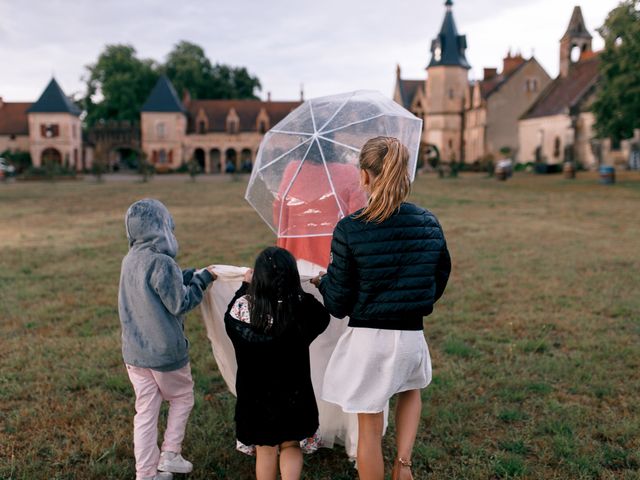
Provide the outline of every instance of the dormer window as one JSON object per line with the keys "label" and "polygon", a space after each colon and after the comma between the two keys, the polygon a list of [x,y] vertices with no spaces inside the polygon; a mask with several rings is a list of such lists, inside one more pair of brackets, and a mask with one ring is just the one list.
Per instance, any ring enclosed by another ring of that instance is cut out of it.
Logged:
{"label": "dormer window", "polygon": [[259,133],[264,134],[266,133],[267,129],[267,125],[266,121],[262,120],[258,122],[258,129]]}
{"label": "dormer window", "polygon": [[227,132],[231,134],[235,134],[238,133],[239,128],[238,121],[234,119],[229,119],[227,122]]}
{"label": "dormer window", "polygon": [[226,118],[226,129],[227,133],[231,134],[235,134],[239,133],[240,127],[240,120],[235,108],[231,107],[229,111]]}
{"label": "dormer window", "polygon": [[208,118],[203,108],[200,108],[195,119],[195,129],[196,133],[201,134],[206,134],[209,128],[209,123]]}

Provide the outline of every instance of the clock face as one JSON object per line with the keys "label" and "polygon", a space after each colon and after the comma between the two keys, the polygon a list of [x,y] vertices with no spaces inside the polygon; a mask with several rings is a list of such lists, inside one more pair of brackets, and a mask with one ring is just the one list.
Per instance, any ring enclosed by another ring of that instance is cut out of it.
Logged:
{"label": "clock face", "polygon": [[434,57],[436,61],[440,61],[441,59],[441,49],[439,46],[435,48],[434,53]]}

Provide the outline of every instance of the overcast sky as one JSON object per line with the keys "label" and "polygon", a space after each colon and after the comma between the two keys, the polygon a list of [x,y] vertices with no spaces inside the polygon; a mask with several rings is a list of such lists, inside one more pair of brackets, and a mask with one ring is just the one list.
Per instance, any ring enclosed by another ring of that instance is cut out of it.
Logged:
{"label": "overcast sky", "polygon": [[[424,78],[431,40],[438,33],[444,14],[443,0],[226,0],[0,0],[0,95],[7,101],[35,101],[53,73],[67,94],[82,92],[86,65],[94,62],[106,43],[130,43],[137,49],[139,56],[162,61],[175,43],[183,39],[200,44],[213,62],[245,66],[262,81],[262,98],[270,91],[274,100],[297,99],[303,83],[306,98],[358,89],[376,89],[391,96],[395,80],[395,65],[400,63],[404,78]],[[577,0],[454,0],[454,15],[459,31],[467,36],[467,57],[472,66],[470,78],[480,78],[483,66],[499,66],[508,49],[519,50],[528,57],[532,52],[553,78],[558,72],[558,42],[565,30]],[[594,37],[594,49],[602,48],[603,42],[595,31],[619,0],[580,0],[587,26]]]}

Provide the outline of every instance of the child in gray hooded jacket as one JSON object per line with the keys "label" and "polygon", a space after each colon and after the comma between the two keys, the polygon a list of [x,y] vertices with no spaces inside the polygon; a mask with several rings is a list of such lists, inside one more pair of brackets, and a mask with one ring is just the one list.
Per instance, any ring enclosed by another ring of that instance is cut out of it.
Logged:
{"label": "child in gray hooded jacket", "polygon": [[[134,446],[137,479],[171,478],[171,473],[164,474],[160,472],[189,473],[193,465],[181,456],[181,447],[189,415],[194,403],[193,388],[188,351],[189,343],[184,334],[183,314],[199,305],[203,298],[204,290],[216,278],[213,272],[205,269],[197,273],[193,269],[181,271],[174,259],[178,251],[178,244],[173,232],[175,225],[167,208],[158,200],[146,199],[133,203],[126,212],[125,225],[130,249],[122,262],[118,302],[122,333],[122,351],[128,374],[136,394],[134,425]],[[157,444],[157,424],[162,400],[171,402],[161,453]]]}

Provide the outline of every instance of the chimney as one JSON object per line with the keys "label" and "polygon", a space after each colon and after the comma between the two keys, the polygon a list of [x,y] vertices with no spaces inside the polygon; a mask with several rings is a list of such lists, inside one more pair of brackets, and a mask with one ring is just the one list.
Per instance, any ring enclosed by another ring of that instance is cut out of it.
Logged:
{"label": "chimney", "polygon": [[300,89],[300,101],[303,102],[304,102],[304,86],[305,85],[301,84]]}
{"label": "chimney", "polygon": [[503,60],[503,69],[502,74],[506,76],[517,68],[526,61],[524,59],[521,54],[522,53],[518,53],[512,56],[510,50],[507,56]]}
{"label": "chimney", "polygon": [[269,90],[267,93],[267,102],[271,102],[271,93]]}
{"label": "chimney", "polygon": [[189,105],[191,101],[191,97],[190,93],[188,89],[184,89],[183,92],[183,97],[182,102],[184,106],[188,106]]}
{"label": "chimney", "polygon": [[486,81],[491,79],[497,76],[497,68],[484,68],[483,80]]}
{"label": "chimney", "polygon": [[396,69],[396,75],[397,79],[400,79],[401,77],[401,68],[399,64],[397,64]]}

